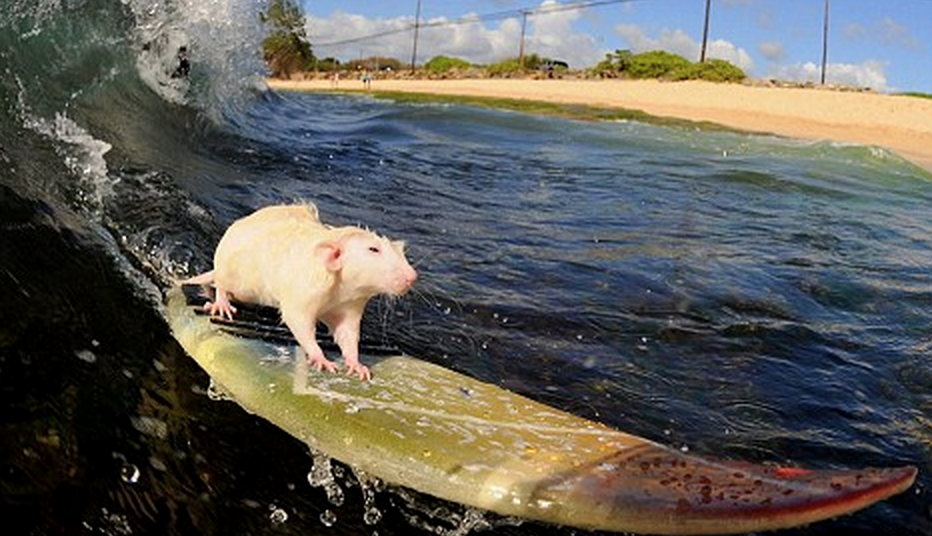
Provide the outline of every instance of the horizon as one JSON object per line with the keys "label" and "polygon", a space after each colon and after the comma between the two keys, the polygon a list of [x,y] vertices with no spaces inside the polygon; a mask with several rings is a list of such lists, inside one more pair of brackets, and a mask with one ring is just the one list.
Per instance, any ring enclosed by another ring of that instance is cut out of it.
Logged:
{"label": "horizon", "polygon": [[[415,14],[420,3],[416,64],[421,65],[438,55],[460,58],[480,66],[519,56],[523,28],[525,53],[568,62],[575,71],[591,67],[618,49],[639,53],[651,50],[666,50],[697,62],[700,58],[706,0],[644,0],[562,1],[470,0],[453,3],[428,0],[374,3],[358,0],[303,0],[306,33],[316,56],[346,61],[377,56],[394,58],[409,66],[414,52]],[[923,24],[932,18],[932,0],[909,0],[881,5],[867,0],[836,1],[829,6],[826,84],[867,88],[883,92],[932,92],[932,73],[921,67],[929,64],[932,34]],[[791,7],[774,0],[711,0],[707,57],[724,59],[743,69],[750,78],[820,83],[825,5],[824,0],[796,0]]]}

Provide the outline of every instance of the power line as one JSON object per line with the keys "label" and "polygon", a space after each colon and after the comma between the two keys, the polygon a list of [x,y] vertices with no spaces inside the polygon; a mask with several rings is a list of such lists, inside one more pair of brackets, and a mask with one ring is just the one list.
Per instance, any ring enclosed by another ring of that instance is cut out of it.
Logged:
{"label": "power line", "polygon": [[411,32],[416,29],[441,27],[479,23],[533,15],[543,15],[575,10],[589,9],[607,5],[633,2],[638,0],[595,0],[591,1],[583,1],[566,4],[554,4],[532,8],[522,8],[477,15],[469,15],[449,20],[439,20],[431,22],[421,22],[417,20],[413,23],[402,27],[361,36],[323,43],[311,43],[316,48],[322,48],[338,46],[376,39],[388,36]]}

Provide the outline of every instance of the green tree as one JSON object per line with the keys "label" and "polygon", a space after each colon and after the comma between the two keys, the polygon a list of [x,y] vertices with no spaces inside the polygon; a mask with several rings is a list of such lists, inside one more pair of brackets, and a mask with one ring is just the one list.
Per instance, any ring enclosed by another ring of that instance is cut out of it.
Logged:
{"label": "green tree", "polygon": [[307,70],[314,64],[314,56],[304,28],[305,18],[301,9],[295,0],[271,0],[267,10],[262,16],[262,22],[270,26],[269,34],[263,41],[263,56],[274,78],[288,78],[292,73]]}

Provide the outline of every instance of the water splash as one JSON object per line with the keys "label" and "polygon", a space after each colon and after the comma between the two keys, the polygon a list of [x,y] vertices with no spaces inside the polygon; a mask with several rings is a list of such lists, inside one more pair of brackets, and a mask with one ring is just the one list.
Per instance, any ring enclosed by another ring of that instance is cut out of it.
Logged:
{"label": "water splash", "polygon": [[[127,0],[136,20],[135,47],[137,51],[136,67],[142,80],[154,91],[171,103],[193,103],[203,108],[216,119],[221,119],[225,108],[242,104],[242,99],[260,85],[265,68],[258,53],[265,31],[260,20],[261,9],[265,3],[252,0]],[[190,77],[179,69],[182,50],[190,63]]]}
{"label": "water splash", "polygon": [[328,456],[318,451],[312,450],[311,453],[313,461],[313,466],[307,477],[309,484],[313,487],[318,488],[323,488],[331,505],[338,507],[343,505],[345,498],[344,491],[338,482],[332,466],[332,459]]}

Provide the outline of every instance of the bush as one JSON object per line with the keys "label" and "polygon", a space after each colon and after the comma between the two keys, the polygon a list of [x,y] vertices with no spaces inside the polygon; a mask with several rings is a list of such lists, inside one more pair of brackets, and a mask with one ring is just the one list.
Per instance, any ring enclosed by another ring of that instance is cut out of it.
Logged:
{"label": "bush", "polygon": [[667,78],[677,71],[687,69],[693,64],[690,61],[678,55],[663,51],[653,51],[635,55],[630,58],[626,72],[630,77],[637,78]]}
{"label": "bush", "polygon": [[605,59],[594,66],[591,70],[592,74],[603,77],[616,77],[621,73],[627,71],[630,61],[633,56],[630,50],[617,50],[613,53],[607,53]]}
{"label": "bush", "polygon": [[724,60],[716,59],[712,59],[702,63],[695,63],[684,69],[670,73],[669,78],[673,80],[704,80],[714,82],[740,82],[747,77],[743,70]]}
{"label": "bush", "polygon": [[550,59],[543,58],[537,54],[529,54],[524,56],[523,63],[517,57],[507,59],[503,61],[489,65],[486,70],[490,76],[507,76],[518,73],[522,73],[527,70],[537,70]]}
{"label": "bush", "polygon": [[493,77],[500,76],[506,76],[517,73],[523,72],[523,68],[517,58],[511,58],[496,63],[490,64],[487,68],[488,75]]}
{"label": "bush", "polygon": [[724,60],[714,59],[701,63],[693,63],[678,55],[663,51],[654,51],[633,55],[629,50],[618,50],[614,53],[607,54],[605,59],[592,69],[592,74],[603,77],[658,78],[673,80],[691,80],[698,79],[716,82],[740,82],[746,78],[746,74],[739,68]]}
{"label": "bush", "polygon": [[465,60],[458,58],[454,58],[440,55],[442,56],[436,56],[428,61],[424,66],[425,70],[432,74],[443,74],[455,69],[467,69],[471,67],[471,64]]}

